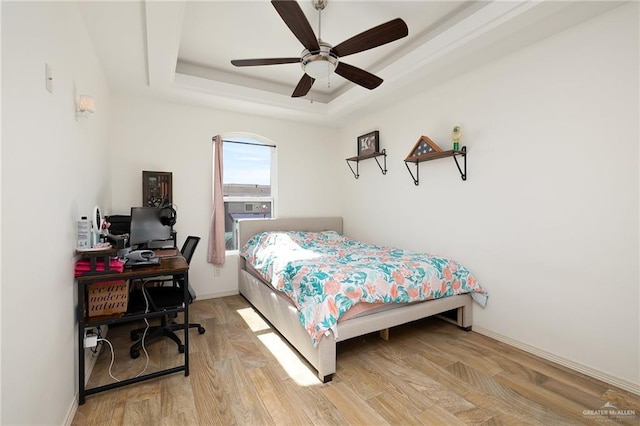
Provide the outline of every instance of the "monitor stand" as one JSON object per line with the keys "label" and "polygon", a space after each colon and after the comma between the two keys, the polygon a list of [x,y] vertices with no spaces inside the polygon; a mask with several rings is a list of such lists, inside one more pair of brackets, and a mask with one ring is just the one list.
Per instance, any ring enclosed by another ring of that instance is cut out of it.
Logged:
{"label": "monitor stand", "polygon": [[156,240],[150,241],[146,243],[146,247],[151,250],[162,249],[166,249],[175,248],[175,244],[173,239],[168,239],[166,240]]}

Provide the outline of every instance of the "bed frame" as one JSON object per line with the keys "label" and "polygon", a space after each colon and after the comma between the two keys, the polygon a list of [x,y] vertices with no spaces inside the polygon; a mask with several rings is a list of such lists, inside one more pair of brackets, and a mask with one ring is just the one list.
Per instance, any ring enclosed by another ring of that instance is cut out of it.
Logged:
{"label": "bed frame", "polygon": [[[338,323],[337,337],[332,333],[323,337],[315,348],[312,344],[310,336],[299,321],[297,309],[270,287],[245,269],[245,260],[240,256],[239,263],[239,291],[317,371],[318,376],[322,382],[329,382],[336,371],[336,344],[341,341],[378,331],[448,311],[457,310],[457,325],[467,330],[471,330],[472,320],[472,298],[467,294],[411,304],[396,308],[349,319]],[[331,230],[342,233],[342,217],[325,217],[323,218],[289,218],[239,221],[239,244],[241,248],[254,234],[266,231],[298,231],[317,232]]]}

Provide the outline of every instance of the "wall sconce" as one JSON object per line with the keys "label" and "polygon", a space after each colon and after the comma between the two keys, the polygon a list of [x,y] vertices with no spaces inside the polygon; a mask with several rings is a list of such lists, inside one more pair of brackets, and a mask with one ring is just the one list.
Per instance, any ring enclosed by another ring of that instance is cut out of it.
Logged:
{"label": "wall sconce", "polygon": [[76,122],[79,117],[87,118],[95,112],[95,105],[94,100],[92,96],[84,95],[80,95],[76,107]]}

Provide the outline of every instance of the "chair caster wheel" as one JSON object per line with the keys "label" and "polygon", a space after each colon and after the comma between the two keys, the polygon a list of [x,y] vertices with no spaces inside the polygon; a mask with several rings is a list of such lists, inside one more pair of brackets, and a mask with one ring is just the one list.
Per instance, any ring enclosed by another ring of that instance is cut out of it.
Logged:
{"label": "chair caster wheel", "polygon": [[198,333],[202,335],[202,334],[206,333],[204,332],[206,331],[204,327],[198,327]]}
{"label": "chair caster wheel", "polygon": [[179,353],[183,353],[185,352],[185,348],[184,345],[179,345],[178,348]]}
{"label": "chair caster wheel", "polygon": [[139,340],[139,334],[137,332],[133,331],[130,333],[131,341],[135,341]]}
{"label": "chair caster wheel", "polygon": [[140,354],[139,350],[133,349],[130,350],[130,355],[132,359],[137,359],[140,355]]}

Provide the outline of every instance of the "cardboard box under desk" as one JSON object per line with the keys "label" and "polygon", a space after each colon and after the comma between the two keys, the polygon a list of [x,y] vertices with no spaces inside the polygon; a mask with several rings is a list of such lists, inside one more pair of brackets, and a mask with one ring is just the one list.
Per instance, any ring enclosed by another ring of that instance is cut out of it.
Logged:
{"label": "cardboard box under desk", "polygon": [[89,284],[87,293],[88,295],[87,312],[89,317],[122,313],[127,311],[129,293],[127,280],[116,280],[112,281]]}

